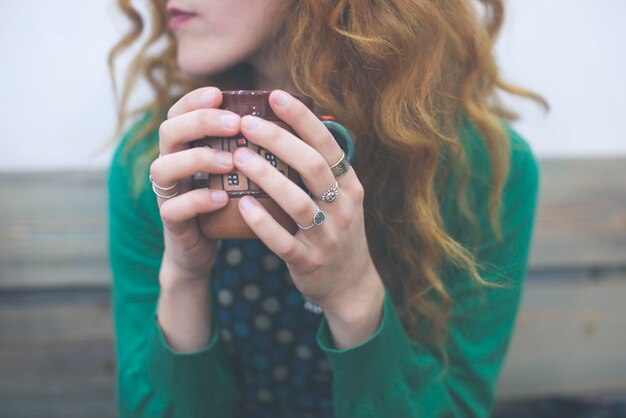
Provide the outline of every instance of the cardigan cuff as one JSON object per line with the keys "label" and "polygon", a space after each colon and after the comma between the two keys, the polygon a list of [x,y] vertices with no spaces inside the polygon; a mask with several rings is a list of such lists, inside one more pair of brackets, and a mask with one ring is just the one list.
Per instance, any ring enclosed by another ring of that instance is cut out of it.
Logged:
{"label": "cardigan cuff", "polygon": [[149,350],[147,376],[149,381],[158,392],[168,394],[172,398],[183,403],[192,402],[205,398],[211,393],[218,393],[224,391],[224,384],[230,381],[229,373],[224,367],[227,361],[224,351],[221,347],[218,327],[213,320],[211,340],[208,346],[195,352],[185,353],[176,352],[169,346],[155,316]]}
{"label": "cardigan cuff", "polygon": [[331,332],[326,319],[322,319],[318,332],[317,339],[319,346],[328,358],[333,372],[334,384],[340,388],[350,388],[350,392],[358,399],[382,398],[388,394],[390,390],[398,384],[399,378],[407,371],[402,368],[412,356],[411,349],[412,340],[407,337],[388,292],[386,290],[381,322],[378,329],[369,339],[354,347],[343,350],[335,349]]}

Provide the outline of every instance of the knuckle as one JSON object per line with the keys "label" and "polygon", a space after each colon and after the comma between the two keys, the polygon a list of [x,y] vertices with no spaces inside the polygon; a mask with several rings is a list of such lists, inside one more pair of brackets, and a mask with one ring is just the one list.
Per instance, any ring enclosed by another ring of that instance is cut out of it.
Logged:
{"label": "knuckle", "polygon": [[261,156],[257,156],[256,161],[248,166],[248,170],[257,175],[267,178],[271,181],[282,180],[282,178],[275,175],[280,173],[271,165],[271,163]]}
{"label": "knuckle", "polygon": [[267,136],[270,142],[278,142],[281,138],[284,132],[278,125],[271,123],[272,124],[267,124],[268,134]]}
{"label": "knuckle", "polygon": [[186,107],[186,103],[188,102],[188,97],[190,93],[187,93],[179,99],[172,105],[168,111],[167,118],[169,119],[176,116],[180,111]]}
{"label": "knuckle", "polygon": [[170,201],[166,201],[161,204],[161,205],[159,209],[160,216],[164,224],[169,224],[174,222],[174,212],[172,209],[172,205]]}
{"label": "knuckle", "polygon": [[328,166],[325,161],[321,156],[322,155],[317,155],[316,157],[311,159],[310,164],[310,168],[309,168],[311,176],[317,177],[321,176],[329,169]]}
{"label": "knuckle", "polygon": [[335,220],[340,230],[348,230],[351,226],[353,217],[351,213],[347,212],[342,212],[335,215]]}
{"label": "knuckle", "polygon": [[160,159],[155,159],[151,164],[149,169],[150,175],[154,181],[160,177],[161,171],[161,161],[158,160]]}
{"label": "knuckle", "polygon": [[254,229],[255,229],[263,225],[263,215],[258,211],[254,211],[255,213],[248,214],[247,223]]}
{"label": "knuckle", "polygon": [[[339,246],[339,238],[338,234],[333,231],[327,234],[324,240],[326,247],[334,250],[335,249]],[[341,225],[341,222],[338,223]]]}
{"label": "knuckle", "polygon": [[299,120],[297,119],[305,118],[310,112],[309,108],[303,103],[299,100],[293,100],[293,105],[288,107],[287,111],[294,120]]}
{"label": "knuckle", "polygon": [[364,201],[365,195],[365,191],[363,186],[359,181],[352,192],[353,200],[354,203],[358,205],[362,205]]}
{"label": "knuckle", "polygon": [[299,219],[307,219],[307,217],[312,217],[311,213],[312,213],[311,207],[308,201],[306,200],[299,200],[294,203],[293,209],[295,217]]}
{"label": "knuckle", "polygon": [[282,138],[283,132],[282,128],[277,125],[273,123],[266,123],[262,121],[261,128],[246,134],[250,136],[252,142],[265,148],[272,148],[274,144],[280,142]]}
{"label": "knuckle", "polygon": [[162,122],[159,126],[159,134],[160,144],[161,144],[168,138],[169,130],[169,121],[167,120]]}
{"label": "knuckle", "polygon": [[215,155],[215,150],[209,146],[200,146],[195,148],[197,156],[196,167],[200,172],[202,168],[211,168],[211,162],[214,161]]}
{"label": "knuckle", "polygon": [[192,148],[189,153],[189,160],[190,168],[196,171],[200,171],[201,168],[206,165],[207,160],[206,155],[205,148],[209,147],[202,147],[200,148]]}
{"label": "knuckle", "polygon": [[310,257],[308,261],[308,266],[311,271],[318,270],[321,266],[322,268],[324,258],[322,256],[319,252],[314,252]]}
{"label": "knuckle", "polygon": [[195,112],[196,121],[197,125],[203,128],[205,128],[210,125],[212,121],[210,112],[207,111],[207,109],[200,109]]}
{"label": "knuckle", "polygon": [[296,246],[294,242],[290,241],[286,242],[280,246],[281,247],[277,249],[277,252],[280,258],[287,259],[291,259],[295,256],[296,250]]}
{"label": "knuckle", "polygon": [[203,203],[203,199],[201,199],[201,195],[197,193],[185,193],[186,203],[187,206],[190,206],[197,210],[197,207]]}
{"label": "knuckle", "polygon": [[335,139],[331,133],[327,128],[325,137],[321,141],[320,147],[321,146],[325,155],[333,155],[338,152],[337,149],[340,148]]}

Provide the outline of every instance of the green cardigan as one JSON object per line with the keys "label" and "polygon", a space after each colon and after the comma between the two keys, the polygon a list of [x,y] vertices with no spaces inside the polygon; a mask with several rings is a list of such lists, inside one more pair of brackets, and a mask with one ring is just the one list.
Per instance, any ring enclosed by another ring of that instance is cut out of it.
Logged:
{"label": "green cardigan", "polygon": [[[447,369],[434,352],[407,336],[387,292],[382,322],[374,335],[359,346],[345,350],[336,350],[327,324],[322,318],[319,328],[317,342],[328,357],[333,372],[333,401],[336,418],[383,417],[488,417],[492,405],[494,387],[513,329],[529,252],[538,186],[538,170],[536,161],[527,143],[510,129],[511,151],[511,170],[503,193],[502,241],[497,240],[489,227],[487,212],[490,170],[485,146],[476,130],[468,125],[462,138],[472,172],[469,180],[470,204],[478,216],[481,235],[478,256],[484,278],[489,281],[506,280],[507,286],[499,288],[486,288],[473,282],[465,271],[448,267],[442,278],[455,302],[449,322],[449,338],[446,345],[449,361]],[[163,249],[162,227],[155,198],[150,188],[147,172],[142,175],[146,180],[139,196],[133,195],[131,161],[159,138],[154,130],[126,155],[122,151],[127,146],[128,134],[123,139],[112,161],[109,179],[110,207],[110,253],[113,276],[113,303],[118,365],[118,404],[121,417],[232,417],[235,384],[217,325],[213,327],[213,336],[209,346],[195,353],[179,354],[169,348],[155,320],[156,306],[159,294],[158,276]],[[468,243],[467,227],[461,223],[454,202],[454,189],[452,180],[442,201],[442,213],[448,231],[460,242]]]}

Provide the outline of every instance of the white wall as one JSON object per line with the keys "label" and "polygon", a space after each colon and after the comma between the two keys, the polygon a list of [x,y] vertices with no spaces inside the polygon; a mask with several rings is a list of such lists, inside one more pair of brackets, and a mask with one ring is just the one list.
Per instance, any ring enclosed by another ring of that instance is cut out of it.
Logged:
{"label": "white wall", "polygon": [[626,131],[622,124],[626,114],[626,55],[625,51],[626,31],[626,0],[508,0],[509,14],[497,51],[504,75],[507,79],[540,92],[551,104],[552,110],[546,115],[535,107],[519,101],[512,102],[521,110],[523,118],[516,126],[540,156],[608,156],[626,154]]}
{"label": "white wall", "polygon": [[[31,170],[97,168],[106,167],[111,151],[97,153],[111,135],[114,124],[113,102],[106,64],[106,54],[124,27],[123,20],[116,16],[112,0],[78,2],[69,0],[25,0],[4,3],[0,17],[0,123],[0,170]],[[622,126],[626,104],[626,55],[623,51],[626,34],[626,2],[621,0],[510,0],[507,24],[497,50],[505,78],[540,92],[550,101],[553,110],[547,115],[536,107],[515,99],[511,103],[523,112],[523,121],[516,124],[518,130],[528,139],[539,156],[605,156],[626,153],[626,131]]]}

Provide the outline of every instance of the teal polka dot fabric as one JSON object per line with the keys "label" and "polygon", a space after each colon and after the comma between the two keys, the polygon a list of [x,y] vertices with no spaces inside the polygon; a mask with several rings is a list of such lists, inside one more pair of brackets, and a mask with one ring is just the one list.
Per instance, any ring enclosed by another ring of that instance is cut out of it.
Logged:
{"label": "teal polka dot fabric", "polygon": [[211,282],[215,302],[214,311],[223,341],[231,357],[240,390],[237,406],[239,417],[279,418],[310,417],[321,418],[332,417],[332,375],[328,361],[315,340],[321,317],[321,311],[304,308],[307,302],[294,285],[284,262],[269,250],[260,240],[225,240],[222,244]]}

